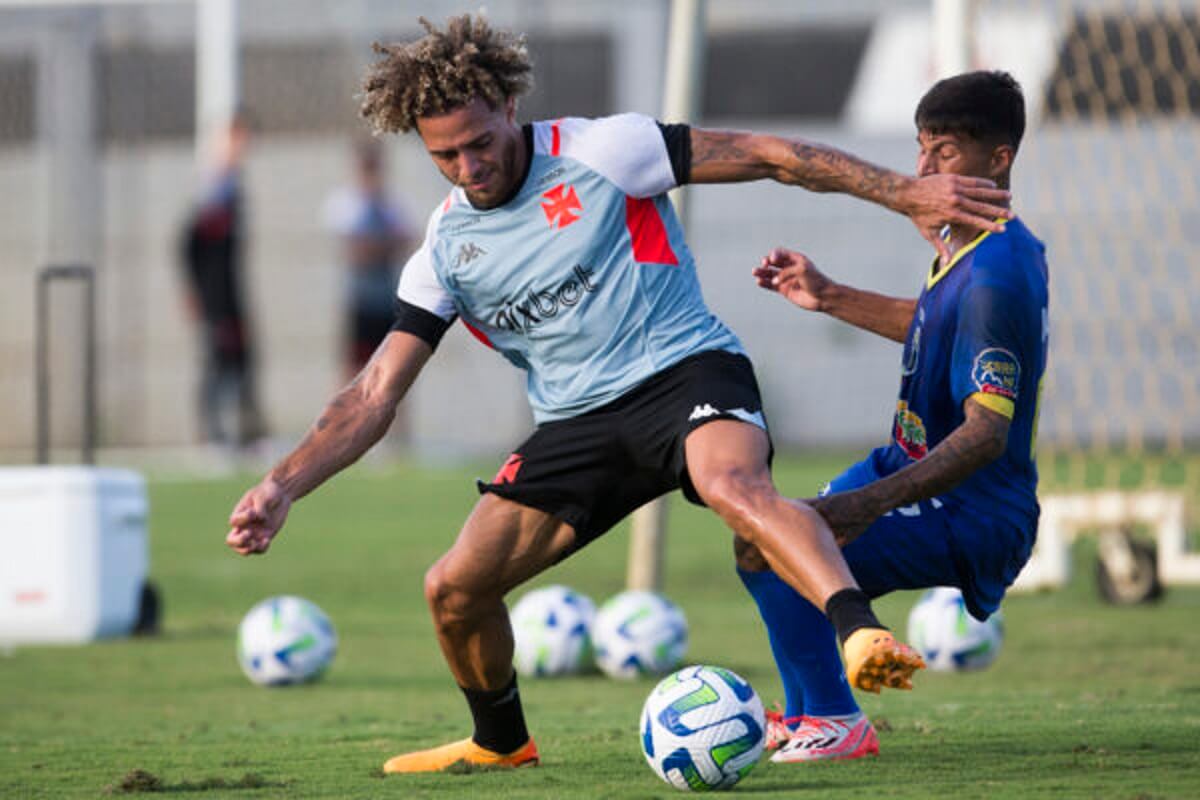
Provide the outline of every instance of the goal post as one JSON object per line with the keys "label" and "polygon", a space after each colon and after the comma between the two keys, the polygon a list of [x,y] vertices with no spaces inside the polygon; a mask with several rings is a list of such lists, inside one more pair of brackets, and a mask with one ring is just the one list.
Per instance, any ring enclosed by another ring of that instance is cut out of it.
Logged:
{"label": "goal post", "polygon": [[[672,0],[669,21],[662,119],[667,122],[695,122],[699,110],[704,62],[704,45],[706,0]],[[662,587],[667,519],[667,498],[658,498],[633,513],[627,573],[627,588],[658,591]],[[676,212],[685,230],[688,222],[687,190],[681,186],[670,193]]]}

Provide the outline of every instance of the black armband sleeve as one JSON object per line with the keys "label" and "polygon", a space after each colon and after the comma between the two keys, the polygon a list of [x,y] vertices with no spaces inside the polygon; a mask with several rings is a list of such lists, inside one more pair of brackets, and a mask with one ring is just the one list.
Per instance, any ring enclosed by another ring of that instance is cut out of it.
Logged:
{"label": "black armband sleeve", "polygon": [[436,349],[442,338],[452,323],[425,309],[402,300],[398,300],[395,320],[390,330],[404,332],[414,335],[429,344],[432,349]]}
{"label": "black armband sleeve", "polygon": [[682,186],[687,184],[690,180],[690,175],[692,155],[690,133],[690,125],[684,123],[672,124],[664,124],[659,121],[658,125],[663,137],[677,185]]}

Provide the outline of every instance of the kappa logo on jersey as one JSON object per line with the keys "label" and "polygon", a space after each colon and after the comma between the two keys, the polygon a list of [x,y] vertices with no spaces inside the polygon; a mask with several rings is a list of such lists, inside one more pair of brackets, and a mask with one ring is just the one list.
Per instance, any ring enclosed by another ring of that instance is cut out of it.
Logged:
{"label": "kappa logo on jersey", "polygon": [[980,391],[986,394],[993,394],[1011,400],[1016,399],[1020,376],[1020,363],[1012,353],[1002,348],[989,348],[980,352],[975,359],[972,372],[972,379]]}
{"label": "kappa logo on jersey", "polygon": [[460,247],[459,251],[454,260],[454,266],[459,267],[472,261],[482,255],[486,255],[487,251],[472,242],[467,242]]}
{"label": "kappa logo on jersey", "polygon": [[928,451],[926,429],[923,421],[919,415],[909,409],[906,400],[899,400],[895,417],[894,434],[895,441],[909,457],[918,460],[924,457]]}
{"label": "kappa logo on jersey", "polygon": [[555,289],[539,290],[530,289],[520,301],[509,303],[497,313],[494,319],[495,327],[520,333],[526,333],[538,325],[557,316],[562,310],[577,305],[586,294],[595,291],[600,287],[591,281],[593,271],[576,264],[570,276]]}
{"label": "kappa logo on jersey", "polygon": [[514,483],[520,470],[523,465],[523,456],[513,452],[502,466],[492,481],[493,484],[509,484]]}
{"label": "kappa logo on jersey", "polygon": [[541,196],[546,199],[541,205],[551,227],[561,229],[579,219],[582,206],[573,186],[559,184],[546,192]]}
{"label": "kappa logo on jersey", "polygon": [[696,405],[688,418],[689,422],[717,415],[721,413],[710,404],[706,403],[702,405]]}

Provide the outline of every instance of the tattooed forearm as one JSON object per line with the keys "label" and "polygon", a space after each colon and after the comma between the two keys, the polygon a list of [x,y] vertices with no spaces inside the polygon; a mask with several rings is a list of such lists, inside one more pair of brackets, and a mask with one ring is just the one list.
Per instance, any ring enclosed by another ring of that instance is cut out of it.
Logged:
{"label": "tattooed forearm", "polygon": [[716,131],[693,128],[691,132],[691,159],[690,180],[695,183],[731,182],[772,178],[782,183],[802,186],[815,192],[843,192],[899,210],[901,192],[911,179],[871,164],[835,148],[812,142],[743,132]]}
{"label": "tattooed forearm", "polygon": [[721,162],[748,163],[750,159],[750,152],[745,145],[747,134],[720,132],[705,132],[704,136],[693,137],[692,146],[692,156],[693,166]]}
{"label": "tattooed forearm", "polygon": [[898,195],[908,179],[892,171],[881,168],[831,147],[802,141],[790,142],[790,158],[781,171],[780,182],[797,184],[814,191],[828,192],[833,191],[846,193],[890,207],[896,207]]}
{"label": "tattooed forearm", "polygon": [[956,487],[976,471],[1002,455],[1006,447],[1009,422],[1007,418],[971,402],[967,402],[967,420],[928,453],[927,457],[861,489],[863,501],[884,513],[892,509],[942,494]]}

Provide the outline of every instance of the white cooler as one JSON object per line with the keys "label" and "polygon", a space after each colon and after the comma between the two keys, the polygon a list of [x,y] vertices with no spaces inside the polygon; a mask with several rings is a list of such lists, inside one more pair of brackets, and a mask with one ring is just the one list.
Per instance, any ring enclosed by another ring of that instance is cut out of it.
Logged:
{"label": "white cooler", "polygon": [[103,637],[128,634],[136,624],[148,566],[147,519],[148,505],[144,478],[129,470],[80,466],[32,466],[0,468],[0,644],[49,643],[80,643]]}

